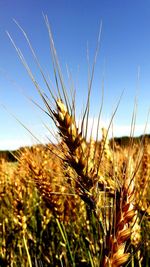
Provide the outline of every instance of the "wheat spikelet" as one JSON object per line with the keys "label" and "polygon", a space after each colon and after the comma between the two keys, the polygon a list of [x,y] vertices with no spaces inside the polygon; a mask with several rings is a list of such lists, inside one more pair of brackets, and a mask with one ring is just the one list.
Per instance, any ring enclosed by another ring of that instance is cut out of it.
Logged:
{"label": "wheat spikelet", "polygon": [[110,146],[108,136],[107,129],[103,128],[102,129],[102,135],[101,146],[104,153],[103,155],[111,162],[113,161],[112,152],[110,148]]}
{"label": "wheat spikelet", "polygon": [[136,215],[133,219],[132,224],[133,225],[132,230],[131,239],[131,243],[135,248],[139,246],[140,243],[142,238],[141,233],[141,229],[140,220],[137,214],[137,213],[136,211]]}

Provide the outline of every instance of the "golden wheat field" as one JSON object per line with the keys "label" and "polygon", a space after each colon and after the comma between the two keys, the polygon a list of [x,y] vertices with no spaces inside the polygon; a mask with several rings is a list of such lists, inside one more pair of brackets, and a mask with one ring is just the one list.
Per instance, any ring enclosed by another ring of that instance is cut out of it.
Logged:
{"label": "golden wheat field", "polygon": [[[131,144],[122,147],[114,142],[109,142],[104,134],[102,141],[96,144],[92,139],[90,143],[86,144],[80,138],[80,145],[87,148],[88,158],[88,162],[85,162],[79,146],[74,154],[69,155],[69,163],[67,157],[69,152],[67,147],[63,142],[57,146],[51,145],[44,146],[40,145],[22,149],[15,155],[17,162],[10,162],[6,159],[1,157],[0,166],[0,199],[1,203],[0,218],[0,266],[128,266],[149,266],[150,256],[150,209],[149,205],[150,199],[149,185],[150,169],[150,145],[147,138],[143,139],[142,155],[140,156],[140,166],[137,157],[140,144],[133,144],[131,149]],[[59,152],[59,158],[56,156]],[[98,173],[95,177],[95,171]]]}

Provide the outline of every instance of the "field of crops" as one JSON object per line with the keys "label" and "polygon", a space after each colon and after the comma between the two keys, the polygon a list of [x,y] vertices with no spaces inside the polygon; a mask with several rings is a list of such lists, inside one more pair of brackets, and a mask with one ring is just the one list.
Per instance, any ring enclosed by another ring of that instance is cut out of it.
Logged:
{"label": "field of crops", "polygon": [[[73,167],[67,146],[63,142],[57,146],[51,145],[44,146],[38,145],[31,148],[25,148],[16,154],[17,161],[12,163],[1,157],[0,169],[0,266],[104,266],[108,266],[109,259],[111,266],[149,266],[150,260],[150,193],[148,184],[150,179],[150,146],[149,142],[143,139],[143,144],[140,148],[140,143],[135,145],[130,141],[128,146],[122,147],[106,140],[104,135],[102,141],[96,144],[93,140],[87,144],[88,156],[88,165],[86,164],[86,173],[83,167],[84,163],[78,162],[78,166]],[[93,162],[97,169],[97,176],[93,176]],[[142,155],[138,155],[139,147]],[[80,166],[80,170],[76,169]]]}

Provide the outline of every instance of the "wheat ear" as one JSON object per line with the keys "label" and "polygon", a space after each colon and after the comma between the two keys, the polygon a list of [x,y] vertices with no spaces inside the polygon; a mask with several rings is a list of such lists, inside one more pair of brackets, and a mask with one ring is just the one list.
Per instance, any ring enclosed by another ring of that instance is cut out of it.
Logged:
{"label": "wheat ear", "polygon": [[89,192],[91,188],[95,187],[95,184],[98,183],[99,188],[103,189],[104,187],[110,191],[112,190],[114,191],[115,186],[111,180],[106,181],[104,178],[97,175],[97,169],[95,163],[90,156],[89,149],[90,149],[85,139],[79,131],[76,125],[74,117],[69,114],[68,110],[62,101],[59,98],[56,102],[57,111],[53,111],[54,120],[59,130],[59,133],[68,148],[68,152],[67,161],[76,172],[78,176],[77,184],[80,189],[80,193],[84,201],[86,197],[90,198],[93,203],[91,196]]}
{"label": "wheat ear", "polygon": [[126,253],[125,251],[126,243],[131,237],[132,232],[132,228],[131,224],[133,220],[133,219],[136,215],[136,212],[134,204],[134,191],[135,193],[134,183],[133,179],[126,178],[126,179],[122,187],[121,191],[117,193],[116,200],[116,213],[115,224],[113,234],[109,233],[107,242],[108,254],[105,258],[104,261],[103,266],[105,266],[116,267],[121,266],[127,262],[130,256],[130,253]]}

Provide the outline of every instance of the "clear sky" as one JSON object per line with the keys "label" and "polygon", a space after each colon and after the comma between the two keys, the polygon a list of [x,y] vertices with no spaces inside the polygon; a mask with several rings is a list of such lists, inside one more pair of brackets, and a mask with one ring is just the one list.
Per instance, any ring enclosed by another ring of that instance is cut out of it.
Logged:
{"label": "clear sky", "polygon": [[[17,45],[21,50],[43,89],[45,88],[23,35],[13,21],[15,18],[26,32],[29,37],[43,68],[52,81],[54,81],[52,67],[52,63],[50,55],[48,35],[42,13],[47,14],[53,34],[55,44],[67,87],[70,85],[67,78],[66,65],[68,67],[72,75],[77,92],[77,109],[82,112],[87,94],[88,76],[87,51],[87,44],[88,44],[90,63],[92,64],[97,41],[100,23],[102,20],[102,31],[100,49],[95,70],[91,101],[91,122],[93,115],[96,121],[101,100],[102,82],[104,78],[104,105],[101,126],[105,126],[110,119],[113,111],[123,90],[124,92],[119,108],[114,121],[114,135],[118,136],[129,135],[135,95],[137,95],[138,102],[137,119],[135,131],[135,135],[139,135],[143,133],[150,104],[150,1],[132,0],[123,1],[119,0],[26,0],[0,0],[0,123],[1,127],[0,134],[0,149],[14,149],[21,145],[33,143],[33,138],[9,113],[13,114],[43,142],[49,135],[42,125],[43,120],[51,129],[51,121],[40,113],[36,107],[28,101],[24,95],[27,95],[41,104],[39,97],[26,71],[22,65],[6,33],[8,31]],[[148,124],[147,133],[150,133],[150,124]],[[6,106],[8,113],[2,106]]]}

